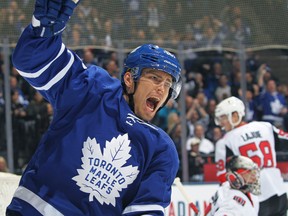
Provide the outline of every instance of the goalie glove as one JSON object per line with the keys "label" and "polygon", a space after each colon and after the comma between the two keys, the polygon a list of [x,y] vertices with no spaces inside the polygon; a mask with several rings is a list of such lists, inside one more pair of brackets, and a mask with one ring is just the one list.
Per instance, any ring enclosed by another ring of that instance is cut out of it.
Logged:
{"label": "goalie glove", "polygon": [[80,0],[36,0],[34,14],[33,12],[32,23],[33,29],[36,36],[45,37],[50,37],[61,33],[65,28],[67,22],[72,14],[74,9],[77,5]]}

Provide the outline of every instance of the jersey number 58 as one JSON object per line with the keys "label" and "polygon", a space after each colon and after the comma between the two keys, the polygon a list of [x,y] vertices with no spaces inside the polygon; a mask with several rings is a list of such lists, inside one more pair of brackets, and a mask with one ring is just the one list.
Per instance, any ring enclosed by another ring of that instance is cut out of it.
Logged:
{"label": "jersey number 58", "polygon": [[[269,142],[267,141],[260,141],[258,148],[257,145],[253,142],[239,147],[240,154],[244,156],[248,157],[254,161],[256,163],[257,163],[260,168],[263,167],[274,167],[274,163],[271,146]],[[261,159],[260,154],[264,155],[263,156],[263,160],[261,163]],[[257,151],[259,152],[255,154],[257,155],[250,154],[253,152],[255,152]]]}

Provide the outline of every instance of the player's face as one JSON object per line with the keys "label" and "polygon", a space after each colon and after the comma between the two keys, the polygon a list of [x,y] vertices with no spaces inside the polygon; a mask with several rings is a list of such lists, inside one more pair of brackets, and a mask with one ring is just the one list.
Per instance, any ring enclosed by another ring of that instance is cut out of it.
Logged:
{"label": "player's face", "polygon": [[230,123],[227,115],[223,115],[217,118],[218,123],[219,121],[219,126],[226,131],[228,131],[232,130],[232,127]]}
{"label": "player's face", "polygon": [[136,90],[134,94],[134,110],[135,114],[144,120],[149,121],[154,117],[157,111],[163,104],[167,98],[169,93],[169,89],[171,88],[172,84],[172,76],[162,71],[157,70],[153,69],[144,69],[140,78],[138,82]]}

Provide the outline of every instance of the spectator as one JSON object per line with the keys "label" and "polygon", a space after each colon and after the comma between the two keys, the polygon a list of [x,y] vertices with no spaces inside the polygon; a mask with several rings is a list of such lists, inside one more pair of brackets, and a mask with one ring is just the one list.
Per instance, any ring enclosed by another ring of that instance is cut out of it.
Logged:
{"label": "spectator", "polygon": [[247,89],[251,90],[252,91],[254,96],[258,96],[259,94],[259,87],[255,80],[255,78],[251,71],[247,70],[245,74],[246,82]]}
{"label": "spectator", "polygon": [[192,72],[188,74],[187,81],[185,84],[185,88],[189,96],[196,97],[197,93],[204,90],[204,83],[203,76],[200,72],[192,73]]}
{"label": "spectator", "polygon": [[[29,100],[30,100],[33,98],[34,90],[25,80],[24,78],[20,76],[15,67],[12,67],[10,77],[10,85],[12,85],[11,88],[17,88],[23,98],[23,99],[20,100],[24,100],[25,105],[29,104]],[[16,78],[16,81],[12,79]],[[25,101],[26,100],[28,101]]]}
{"label": "spectator", "polygon": [[208,101],[205,109],[209,117],[209,122],[206,130],[206,134],[207,138],[212,140],[213,134],[213,130],[216,126],[214,119],[215,113],[215,109],[217,104],[216,99],[212,99],[208,100]]}
{"label": "spectator", "polygon": [[215,126],[213,129],[213,135],[211,140],[214,144],[215,147],[216,142],[222,138],[223,137],[223,133],[220,127],[219,126]]}
{"label": "spectator", "polygon": [[151,1],[148,3],[147,14],[148,12],[147,17],[147,19],[148,23],[147,22],[148,27],[153,28],[158,28],[160,23],[160,19],[158,9],[155,3],[156,2]]}
{"label": "spectator", "polygon": [[105,34],[104,39],[105,43],[104,45],[107,50],[113,46],[112,37],[113,39],[112,25],[112,21],[111,19],[107,19],[104,23],[104,30]]}
{"label": "spectator", "polygon": [[76,24],[74,25],[73,26],[71,35],[70,37],[72,38],[69,38],[69,44],[74,47],[80,46],[82,41],[80,40],[82,39],[81,36],[81,29],[80,25]]}
{"label": "spectator", "polygon": [[[245,117],[247,122],[250,122],[255,120],[259,120],[261,118],[258,109],[257,104],[258,99],[254,96],[254,90],[250,88],[247,88],[246,91],[246,105],[245,103],[246,111],[246,115]],[[243,98],[242,89],[239,89],[239,96]]]}
{"label": "spectator", "polygon": [[228,79],[226,75],[222,74],[219,79],[219,84],[216,88],[215,95],[218,102],[219,102],[226,98],[231,96],[231,88],[228,82]]}
{"label": "spectator", "polygon": [[51,104],[49,103],[47,103],[47,113],[49,118],[49,122],[50,124],[53,119],[53,115],[54,111],[53,113],[53,108]]}
{"label": "spectator", "polygon": [[6,19],[7,19],[5,24],[8,29],[9,27],[9,32],[13,34],[11,35],[16,35],[22,32],[24,28],[27,24],[25,15],[21,9],[20,9],[18,4],[17,1],[13,0],[12,0],[9,2],[9,6],[7,9]]}
{"label": "spectator", "polygon": [[266,89],[264,93],[260,96],[260,101],[263,117],[262,115],[262,120],[265,121],[269,122],[277,127],[283,128],[283,118],[287,113],[287,106],[286,101],[283,95],[277,91],[277,89],[276,82],[273,80],[269,80],[266,85]]}
{"label": "spectator", "polygon": [[28,147],[27,158],[31,159],[31,157],[35,151],[38,144],[42,136],[47,129],[50,124],[50,121],[48,113],[47,103],[39,92],[35,91],[33,99],[27,107],[26,111],[27,115],[27,119],[29,120],[32,125],[30,129],[31,129],[31,136],[29,136],[30,140],[31,141],[26,144]]}
{"label": "spectator", "polygon": [[137,16],[141,15],[140,14],[140,8],[141,4],[140,2],[142,1],[138,0],[129,0],[127,1],[126,1],[128,5],[127,5],[129,13],[136,18],[141,18]]}
{"label": "spectator", "polygon": [[209,99],[215,97],[215,93],[216,89],[217,88],[219,84],[219,80],[221,76],[223,73],[222,68],[222,64],[219,62],[214,62],[212,67],[212,71],[205,76],[205,88],[207,92],[208,95],[207,95]]}
{"label": "spectator", "polygon": [[[176,113],[177,115],[172,115],[175,116],[177,122],[179,120],[180,122],[178,115],[177,113],[179,112],[177,108],[177,103],[175,100],[171,99],[169,99],[165,106],[157,113],[154,120],[153,119],[154,124],[155,124],[167,132],[168,131],[168,121],[171,117],[170,113]],[[175,123],[174,119],[172,123]],[[171,130],[171,127],[169,127],[170,128],[169,130]],[[177,118],[178,116],[178,119]]]}
{"label": "spectator", "polygon": [[119,69],[116,61],[112,59],[109,59],[105,61],[103,67],[110,75],[111,76],[115,78],[120,78],[119,75]]}
{"label": "spectator", "polygon": [[245,24],[241,18],[236,18],[234,21],[233,26],[232,24],[230,30],[231,34],[231,38],[234,42],[236,40],[238,44],[240,40],[243,44],[249,44],[251,41],[251,30],[249,26]]}
{"label": "spectator", "polygon": [[0,151],[6,149],[6,135],[5,131],[6,133],[5,126],[5,113],[4,100],[1,100],[1,97],[0,100]]}
{"label": "spectator", "polygon": [[189,177],[190,181],[195,182],[202,182],[204,178],[203,167],[206,161],[205,160],[202,156],[200,150],[199,152],[199,148],[201,140],[195,137],[189,139],[188,145],[190,145],[191,150],[190,150],[188,155],[189,171]]}
{"label": "spectator", "polygon": [[255,74],[257,71],[260,65],[259,62],[259,55],[258,55],[250,49],[249,48],[246,52],[246,62],[247,70],[252,72],[250,73],[252,73],[254,78],[256,78],[256,74]]}
{"label": "spectator", "polygon": [[199,147],[199,153],[200,151],[203,155],[208,156],[214,153],[214,145],[210,140],[205,137],[205,131],[203,125],[199,124],[196,124],[195,126],[194,133],[194,137],[191,138],[187,140],[186,145],[188,151],[192,150],[191,149],[190,142],[192,138],[197,138],[201,141]]}
{"label": "spectator", "polygon": [[217,50],[220,54],[222,51],[222,42],[217,32],[210,26],[204,30],[204,32],[203,37],[200,43],[201,43],[201,45],[209,49],[217,49]]}
{"label": "spectator", "polygon": [[[288,86],[287,84],[283,84],[283,83],[279,85],[278,88],[277,87],[279,93],[282,94],[283,94],[283,95],[285,99],[287,105],[288,103]],[[285,131],[288,131],[288,112],[284,117],[283,122],[284,120],[284,127]]]}
{"label": "spectator", "polygon": [[9,171],[6,160],[3,156],[0,156],[0,172],[9,172]]}
{"label": "spectator", "polygon": [[[10,76],[10,87],[13,92],[17,92],[17,103],[18,103],[24,106],[25,108],[29,103],[29,102],[26,98],[23,92],[18,83],[18,81],[16,77],[14,76]],[[16,98],[16,95],[15,96]]]}
{"label": "spectator", "polygon": [[196,94],[195,98],[198,102],[199,106],[202,106],[200,107],[205,108],[207,106],[208,100],[208,99],[204,91],[200,91]]}
{"label": "spectator", "polygon": [[26,144],[25,141],[26,136],[25,123],[25,119],[27,114],[26,111],[25,107],[19,100],[19,92],[16,90],[11,90],[11,109],[12,115],[13,135],[13,141],[14,165],[17,171],[22,165],[23,165],[21,160],[25,157]]}
{"label": "spectator", "polygon": [[84,50],[83,57],[83,63],[88,67],[92,65],[97,65],[97,61],[94,55],[93,50],[89,48],[85,48]]}
{"label": "spectator", "polygon": [[6,144],[5,123],[5,109],[4,92],[4,85],[3,74],[4,74],[2,69],[2,65],[3,61],[2,60],[2,56],[0,52],[0,151],[5,149],[6,148]]}
{"label": "spectator", "polygon": [[[235,71],[232,76],[231,90],[231,94],[236,97],[239,97],[239,89],[241,89],[241,71]],[[220,100],[219,102],[221,102]]]}
{"label": "spectator", "polygon": [[193,135],[194,137],[195,125],[197,124],[201,124],[204,129],[205,130],[206,130],[209,123],[209,116],[206,111],[205,108],[200,105],[199,104],[198,100],[192,98],[192,103],[187,112],[186,115],[188,130],[188,135],[192,137]]}
{"label": "spectator", "polygon": [[115,61],[117,66],[119,67],[119,64],[118,53],[114,51],[112,51],[109,55],[109,59],[110,59]]}
{"label": "spectator", "polygon": [[277,80],[276,77],[273,76],[271,72],[271,68],[266,64],[261,64],[257,72],[257,83],[260,89],[260,92],[262,92],[264,91],[266,86],[265,86],[270,79],[274,79],[275,81]]}
{"label": "spectator", "polygon": [[[175,124],[171,124],[172,126],[171,130],[168,131],[168,135],[170,136],[174,143],[178,154],[179,160],[180,162],[178,171],[176,176],[181,178],[182,176],[182,141],[182,128],[181,123],[176,121],[176,123]],[[168,116],[170,116],[177,119],[176,114],[177,113],[172,113]]]}
{"label": "spectator", "polygon": [[174,128],[175,130],[175,126],[179,123],[180,123],[180,118],[178,114],[179,113],[174,112],[170,112],[168,115],[167,120],[168,118],[167,123],[167,131],[168,135]]}
{"label": "spectator", "polygon": [[199,138],[201,140],[199,148],[199,151],[204,154],[208,155],[214,153],[214,145],[210,140],[206,138],[205,134],[205,130],[202,124],[196,124],[195,127],[194,133],[195,137]]}

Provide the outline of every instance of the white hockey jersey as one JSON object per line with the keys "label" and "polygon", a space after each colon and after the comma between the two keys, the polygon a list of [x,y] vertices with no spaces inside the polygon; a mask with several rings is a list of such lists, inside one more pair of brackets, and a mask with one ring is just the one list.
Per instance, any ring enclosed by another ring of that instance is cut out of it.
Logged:
{"label": "white hockey jersey", "polygon": [[250,193],[246,194],[245,194],[241,191],[233,189],[230,187],[229,182],[224,182],[218,189],[212,198],[211,199],[208,208],[205,213],[206,216],[224,216],[222,215],[229,216],[256,216],[258,215],[259,205],[258,197]]}
{"label": "white hockey jersey", "polygon": [[257,121],[245,124],[226,133],[225,136],[216,143],[215,158],[217,165],[217,174],[218,178],[221,182],[225,182],[225,176],[226,170],[225,168],[226,158],[232,155],[242,155],[250,158],[258,165],[261,170],[260,172],[261,194],[258,198],[260,202],[265,200],[272,196],[277,195],[279,196],[285,193],[286,189],[282,178],[280,170],[276,167],[277,163],[276,158],[275,143],[275,139],[277,136],[282,139],[287,139],[287,133],[274,127],[274,126],[267,122],[255,122]]}

